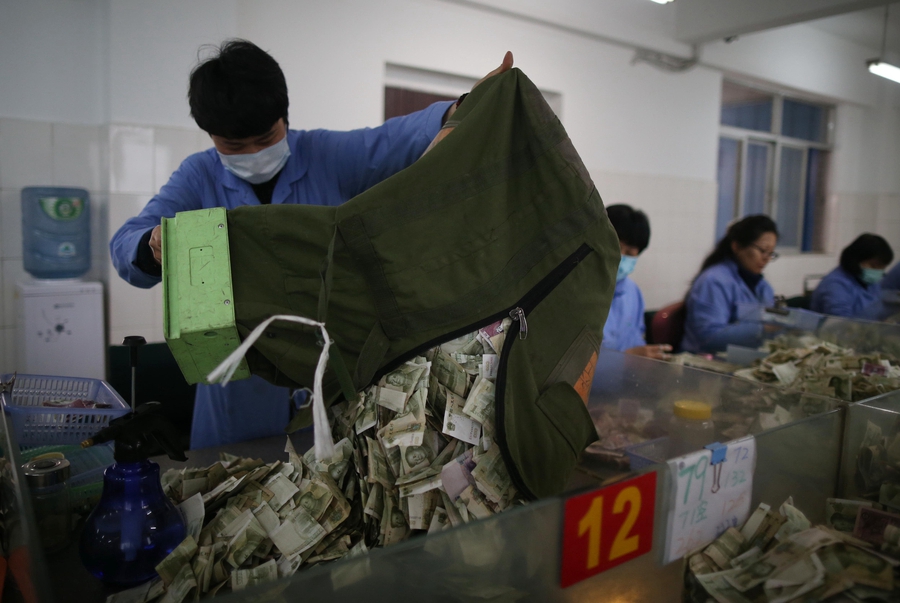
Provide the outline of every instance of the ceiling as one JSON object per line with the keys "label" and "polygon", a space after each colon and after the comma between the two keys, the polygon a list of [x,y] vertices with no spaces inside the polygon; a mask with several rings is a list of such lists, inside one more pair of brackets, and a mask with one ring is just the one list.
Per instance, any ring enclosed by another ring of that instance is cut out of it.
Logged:
{"label": "ceiling", "polygon": [[[869,47],[874,50],[873,57],[875,57],[881,45],[884,20],[884,7],[877,7],[811,21],[808,25],[859,45]],[[900,54],[900,3],[896,3],[890,6],[887,39],[887,45],[888,51]]]}

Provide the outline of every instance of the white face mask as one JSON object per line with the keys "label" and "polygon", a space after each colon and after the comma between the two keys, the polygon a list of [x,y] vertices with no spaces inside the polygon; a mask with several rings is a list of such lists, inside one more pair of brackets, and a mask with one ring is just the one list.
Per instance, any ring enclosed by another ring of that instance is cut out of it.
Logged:
{"label": "white face mask", "polygon": [[281,141],[256,153],[248,154],[234,154],[226,155],[218,152],[220,159],[225,168],[236,176],[252,184],[259,184],[267,181],[274,177],[285,165],[290,155],[290,151],[287,140],[287,135]]}

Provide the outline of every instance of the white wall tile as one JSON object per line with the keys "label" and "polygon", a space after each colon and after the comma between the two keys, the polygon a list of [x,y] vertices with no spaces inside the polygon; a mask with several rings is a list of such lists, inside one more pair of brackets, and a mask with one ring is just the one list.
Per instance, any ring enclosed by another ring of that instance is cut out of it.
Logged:
{"label": "white wall tile", "polygon": [[53,185],[84,188],[90,191],[105,190],[107,186],[107,170],[108,142],[102,138],[102,127],[54,123],[52,127],[52,159]]}
{"label": "white wall tile", "polygon": [[149,127],[118,125],[110,125],[109,129],[110,153],[110,191],[116,193],[153,193],[154,177],[154,152],[153,145],[154,133],[153,128]]}
{"label": "white wall tile", "polygon": [[16,283],[21,280],[31,279],[31,276],[24,271],[22,259],[2,260],[2,284],[3,310],[1,327],[13,327],[17,324]]}
{"label": "white wall tile", "polygon": [[153,325],[154,309],[154,293],[148,290],[135,287],[117,277],[110,279],[109,286],[109,323],[111,329],[125,329],[140,325],[149,326]]}
{"label": "white wall tile", "polygon": [[891,221],[894,220],[900,220],[900,194],[889,195],[887,194],[879,195],[878,206],[877,219],[879,223],[885,220]]}
{"label": "white wall tile", "polygon": [[9,189],[0,189],[0,236],[2,240],[0,244],[0,259],[22,258],[21,201],[21,196],[19,190]]}
{"label": "white wall tile", "polygon": [[16,328],[0,328],[0,374],[7,374],[16,372],[17,368],[16,339]]}
{"label": "white wall tile", "polygon": [[0,189],[19,189],[26,186],[46,186],[52,183],[52,132],[50,123],[26,120],[2,118],[0,122]]}
{"label": "white wall tile", "polygon": [[198,138],[196,130],[156,127],[154,131],[154,192],[158,191],[169,179],[172,174],[186,157],[198,151]]}
{"label": "white wall tile", "polygon": [[107,204],[106,217],[107,242],[116,231],[130,218],[139,214],[151,197],[151,193],[139,194],[124,194],[110,193]]}

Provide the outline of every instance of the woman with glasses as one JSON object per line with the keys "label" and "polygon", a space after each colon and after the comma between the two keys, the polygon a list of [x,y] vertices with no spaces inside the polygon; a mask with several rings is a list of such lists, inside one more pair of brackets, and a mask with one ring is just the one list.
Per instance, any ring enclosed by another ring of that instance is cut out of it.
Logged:
{"label": "woman with glasses", "polygon": [[775,222],[765,215],[752,215],[732,224],[712,252],[704,261],[685,299],[686,319],[682,349],[696,353],[711,353],[725,350],[729,343],[752,347],[758,346],[762,339],[762,325],[757,323],[738,322],[738,305],[744,303],[757,303],[771,306],[775,300],[773,290],[762,274],[768,263],[779,257],[775,250],[778,240],[778,232]]}
{"label": "woman with glasses", "polygon": [[841,252],[840,265],[824,277],[812,294],[811,307],[813,311],[836,316],[874,320],[883,320],[890,312],[881,301],[881,282],[884,276],[884,270],[893,260],[893,251],[885,239],[875,234],[866,233],[861,235]]}

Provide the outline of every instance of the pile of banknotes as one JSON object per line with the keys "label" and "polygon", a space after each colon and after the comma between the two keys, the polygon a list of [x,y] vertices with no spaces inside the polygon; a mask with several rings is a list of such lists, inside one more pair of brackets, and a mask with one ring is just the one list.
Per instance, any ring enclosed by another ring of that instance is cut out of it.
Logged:
{"label": "pile of banknotes", "polygon": [[812,601],[838,600],[843,601],[900,601],[900,548],[897,544],[900,533],[900,516],[882,511],[857,501],[829,499],[826,504],[827,525],[814,526],[788,499],[777,511],[762,503],[740,528],[731,527],[711,544],[689,555],[686,582],[686,599],[701,602],[712,598],[721,603]]}
{"label": "pile of banknotes", "polygon": [[891,354],[875,352],[860,354],[849,348],[842,347],[811,336],[781,336],[765,344],[770,354],[766,357],[756,361],[752,367],[734,371],[735,376],[776,385],[798,391],[822,395],[850,402],[855,402],[900,389],[900,360]]}
{"label": "pile of banknotes", "polygon": [[900,513],[900,421],[895,422],[885,434],[882,428],[871,421],[867,421],[867,426],[856,459],[855,485],[859,496],[879,503]]}
{"label": "pile of banknotes", "polygon": [[110,597],[108,603],[143,603],[155,600],[172,603],[212,596],[223,591],[237,591],[294,574],[298,569],[331,560],[365,554],[370,548],[400,542],[414,535],[435,532],[489,516],[521,503],[495,439],[494,391],[500,352],[510,321],[506,319],[432,349],[389,372],[351,403],[343,402],[329,409],[335,443],[335,456],[324,461],[316,460],[312,449],[301,457],[287,439],[288,462],[270,462],[225,455],[210,467],[166,471],[160,478],[165,492],[179,506],[186,520],[188,536],[157,568],[159,579]]}

